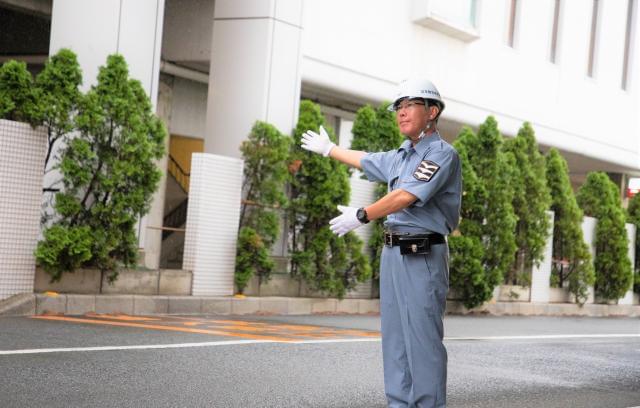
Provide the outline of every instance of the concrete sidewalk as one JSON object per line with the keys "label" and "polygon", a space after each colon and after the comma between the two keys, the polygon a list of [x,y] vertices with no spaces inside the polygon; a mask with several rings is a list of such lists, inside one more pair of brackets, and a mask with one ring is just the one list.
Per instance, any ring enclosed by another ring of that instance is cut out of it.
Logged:
{"label": "concrete sidewalk", "polygon": [[[20,294],[0,302],[0,316],[17,316],[51,314],[81,315],[87,313],[141,315],[174,314],[178,315],[201,314],[233,315],[254,314],[298,315],[315,314],[379,314],[379,299],[296,298],[292,297],[218,297],[196,296],[110,295],[47,294]],[[488,303],[468,311],[460,302],[447,301],[447,314],[466,314],[513,315],[531,316],[535,315],[556,316],[585,316],[596,317],[613,316],[640,317],[640,305],[618,305],[588,304],[581,307],[575,304],[549,304],[522,302],[504,302]]]}

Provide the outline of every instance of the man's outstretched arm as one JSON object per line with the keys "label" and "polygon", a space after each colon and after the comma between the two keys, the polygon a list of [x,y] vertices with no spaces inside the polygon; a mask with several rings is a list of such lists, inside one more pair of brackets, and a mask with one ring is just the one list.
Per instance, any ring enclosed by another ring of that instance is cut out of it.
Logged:
{"label": "man's outstretched arm", "polygon": [[302,135],[301,146],[303,149],[327,156],[332,158],[357,169],[361,169],[361,159],[367,154],[364,152],[341,148],[330,141],[329,137],[324,128],[321,125],[319,134],[310,130],[306,132]]}
{"label": "man's outstretched arm", "polygon": [[387,194],[374,203],[365,208],[369,220],[373,220],[384,217],[408,207],[417,200],[417,197],[410,193],[402,189],[396,189]]}
{"label": "man's outstretched arm", "polygon": [[[401,210],[409,206],[416,201],[417,197],[410,193],[400,188],[389,193],[371,205],[365,208],[368,220],[372,220],[384,217],[388,215]],[[338,205],[338,209],[343,213],[330,221],[330,227],[331,231],[340,236],[344,235],[348,232],[362,225],[357,216],[357,208]]]}

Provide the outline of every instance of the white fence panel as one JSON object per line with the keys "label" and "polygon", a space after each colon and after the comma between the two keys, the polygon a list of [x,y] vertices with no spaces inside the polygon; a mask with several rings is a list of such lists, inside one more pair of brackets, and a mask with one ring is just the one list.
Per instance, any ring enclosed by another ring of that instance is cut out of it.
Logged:
{"label": "white fence panel", "polygon": [[[360,178],[361,172],[355,171],[351,178],[351,196],[349,206],[358,208],[367,206],[374,202],[375,198],[375,188],[376,184]],[[347,298],[371,298],[372,294],[372,279],[367,280],[367,281],[357,284],[355,288],[346,295]],[[370,223],[356,229],[355,232],[363,242],[365,252],[368,252],[367,245],[372,233],[372,224]]]}
{"label": "white fence panel", "polygon": [[183,269],[193,270],[193,280],[192,295],[211,295],[215,296],[234,295],[234,276],[237,236],[239,223],[242,179],[243,175],[243,160],[205,153],[193,153],[192,161],[189,202],[186,227]]}
{"label": "white fence panel", "polygon": [[34,289],[35,265],[35,258],[33,254],[37,244],[42,196],[43,170],[47,144],[45,131],[41,129],[34,130],[27,124],[0,119],[0,226],[0,300],[19,293],[32,293]]}

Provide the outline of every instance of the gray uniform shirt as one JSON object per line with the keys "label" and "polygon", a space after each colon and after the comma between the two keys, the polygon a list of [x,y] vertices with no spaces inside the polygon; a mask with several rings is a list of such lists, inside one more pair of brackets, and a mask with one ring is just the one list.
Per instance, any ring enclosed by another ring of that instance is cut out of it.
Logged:
{"label": "gray uniform shirt", "polygon": [[385,223],[386,230],[399,231],[433,232],[447,235],[457,228],[459,222],[462,185],[460,159],[455,149],[435,132],[424,138],[414,147],[410,140],[406,140],[399,149],[386,152],[366,154],[361,161],[362,169],[369,180],[387,183],[389,192],[401,188],[418,198],[411,206],[389,215]]}

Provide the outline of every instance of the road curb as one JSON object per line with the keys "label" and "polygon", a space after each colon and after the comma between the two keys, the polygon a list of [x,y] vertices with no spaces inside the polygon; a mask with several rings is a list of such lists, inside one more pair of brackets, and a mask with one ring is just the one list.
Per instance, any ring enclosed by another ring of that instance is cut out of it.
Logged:
{"label": "road curb", "polygon": [[[380,299],[350,299],[283,297],[231,297],[136,295],[97,295],[50,293],[20,294],[0,302],[0,316],[23,316],[49,314],[81,315],[86,313],[144,315],[190,315],[205,314],[228,315],[261,314],[287,315],[326,314],[379,314]],[[605,317],[640,317],[640,305],[622,305],[588,304],[581,307],[575,304],[551,304],[520,302],[501,302],[489,303],[473,309],[467,309],[459,302],[448,300],[446,314],[455,315],[570,316]]]}

